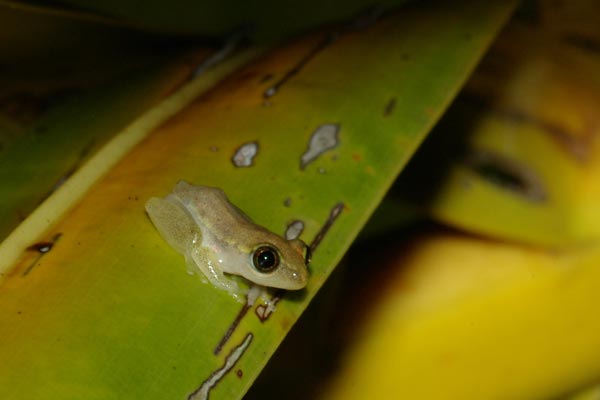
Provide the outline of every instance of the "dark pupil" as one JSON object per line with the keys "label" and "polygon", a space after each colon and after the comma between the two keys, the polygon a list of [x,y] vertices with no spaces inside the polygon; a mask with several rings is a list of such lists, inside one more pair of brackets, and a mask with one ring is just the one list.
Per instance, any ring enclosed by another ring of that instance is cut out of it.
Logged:
{"label": "dark pupil", "polygon": [[263,272],[267,272],[273,270],[279,263],[277,254],[272,248],[264,246],[260,248],[255,251],[254,258],[254,265],[259,271]]}

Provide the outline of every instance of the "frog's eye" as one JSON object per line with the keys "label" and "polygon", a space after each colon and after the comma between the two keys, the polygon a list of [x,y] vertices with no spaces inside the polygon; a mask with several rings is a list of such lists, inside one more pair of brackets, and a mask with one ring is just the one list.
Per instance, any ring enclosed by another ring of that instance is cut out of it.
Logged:
{"label": "frog's eye", "polygon": [[252,260],[255,268],[260,272],[265,273],[270,272],[277,268],[280,261],[278,253],[273,247],[264,245],[259,247],[254,251]]}

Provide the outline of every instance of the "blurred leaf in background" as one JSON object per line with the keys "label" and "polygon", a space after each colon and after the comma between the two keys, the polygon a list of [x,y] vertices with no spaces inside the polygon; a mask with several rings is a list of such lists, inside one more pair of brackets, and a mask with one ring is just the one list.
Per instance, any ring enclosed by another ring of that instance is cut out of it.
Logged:
{"label": "blurred leaf in background", "polygon": [[[393,192],[376,212],[363,243],[357,243],[296,326],[249,393],[248,399],[267,397],[342,399],[365,398],[524,399],[597,398],[600,375],[600,327],[597,317],[600,253],[600,193],[599,114],[600,28],[597,23],[600,12],[597,2],[528,2],[505,29],[461,93],[394,186]],[[452,230],[437,224],[451,224]]]}
{"label": "blurred leaf in background", "polygon": [[283,1],[264,0],[248,2],[232,0],[208,1],[179,0],[175,4],[158,0],[136,1],[115,1],[105,0],[101,2],[85,0],[67,0],[61,2],[64,11],[94,18],[99,18],[138,28],[140,30],[167,34],[218,38],[230,33],[238,31],[247,32],[251,38],[260,41],[271,41],[316,28],[334,21],[338,22],[348,20],[360,14],[370,14],[374,11],[378,14],[407,2],[406,0],[387,0],[374,3],[367,0],[333,1],[326,2],[311,0],[300,2],[287,0]]}
{"label": "blurred leaf in background", "polygon": [[495,44],[491,52],[453,105],[448,115],[429,139],[431,143],[413,161],[405,176],[407,184],[399,183],[398,190],[415,199],[424,212],[447,224],[493,237],[555,247],[596,242],[600,237],[600,154],[598,110],[600,106],[600,67],[597,48],[592,45],[600,43],[600,28],[590,29],[591,21],[595,22],[600,10],[596,3],[574,2],[564,6],[542,1],[537,15],[527,14],[528,19],[512,24]]}
{"label": "blurred leaf in background", "polygon": [[210,49],[201,49],[192,54],[189,45],[179,44],[170,39],[136,33],[128,30],[36,11],[32,12],[0,4],[0,94],[0,239],[4,239],[11,231],[111,138],[149,108],[154,106],[188,80],[199,61],[209,53]]}

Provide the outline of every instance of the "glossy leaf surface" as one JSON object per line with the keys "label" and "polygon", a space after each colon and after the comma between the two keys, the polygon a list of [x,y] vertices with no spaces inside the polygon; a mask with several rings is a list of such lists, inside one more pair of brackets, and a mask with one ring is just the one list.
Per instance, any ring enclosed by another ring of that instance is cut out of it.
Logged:
{"label": "glossy leaf surface", "polygon": [[[210,386],[212,398],[239,398],[252,382],[289,329],[333,269],[402,167],[454,96],[510,12],[510,2],[489,5],[410,7],[365,28],[316,33],[274,51],[248,64],[193,102],[146,138],[105,176],[67,216],[40,236],[31,236],[31,246],[7,272],[0,295],[5,334],[1,346],[0,396],[112,399],[117,398],[184,398]],[[303,221],[302,237],[315,248],[308,289],[284,295],[271,315],[262,303],[248,309],[225,293],[186,273],[184,260],[161,239],[144,213],[144,203],[150,196],[165,196],[179,179],[222,188],[233,202],[257,222],[281,234],[293,220]],[[337,131],[334,143],[321,154],[307,151],[312,135],[324,129]],[[256,142],[259,151],[248,168],[236,167],[231,159],[241,145]],[[323,240],[313,240],[321,230]],[[53,243],[47,252],[43,242]],[[227,341],[226,331],[234,329]]]}

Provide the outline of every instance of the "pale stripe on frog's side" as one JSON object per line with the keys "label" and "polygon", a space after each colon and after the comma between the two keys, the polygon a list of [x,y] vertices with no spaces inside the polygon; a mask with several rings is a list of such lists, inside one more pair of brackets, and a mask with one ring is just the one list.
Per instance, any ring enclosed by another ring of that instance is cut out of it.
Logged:
{"label": "pale stripe on frog's side", "polygon": [[172,192],[164,198],[150,198],[146,204],[146,210],[151,220],[163,238],[178,252],[184,255],[191,273],[199,269],[214,286],[229,292],[239,301],[245,292],[227,274],[238,275],[257,285],[288,290],[296,290],[304,288],[307,284],[308,274],[307,266],[310,258],[310,251],[307,245],[299,239],[287,240],[254,223],[239,209],[230,203],[224,192],[218,188],[190,184],[184,181],[179,181]]}

